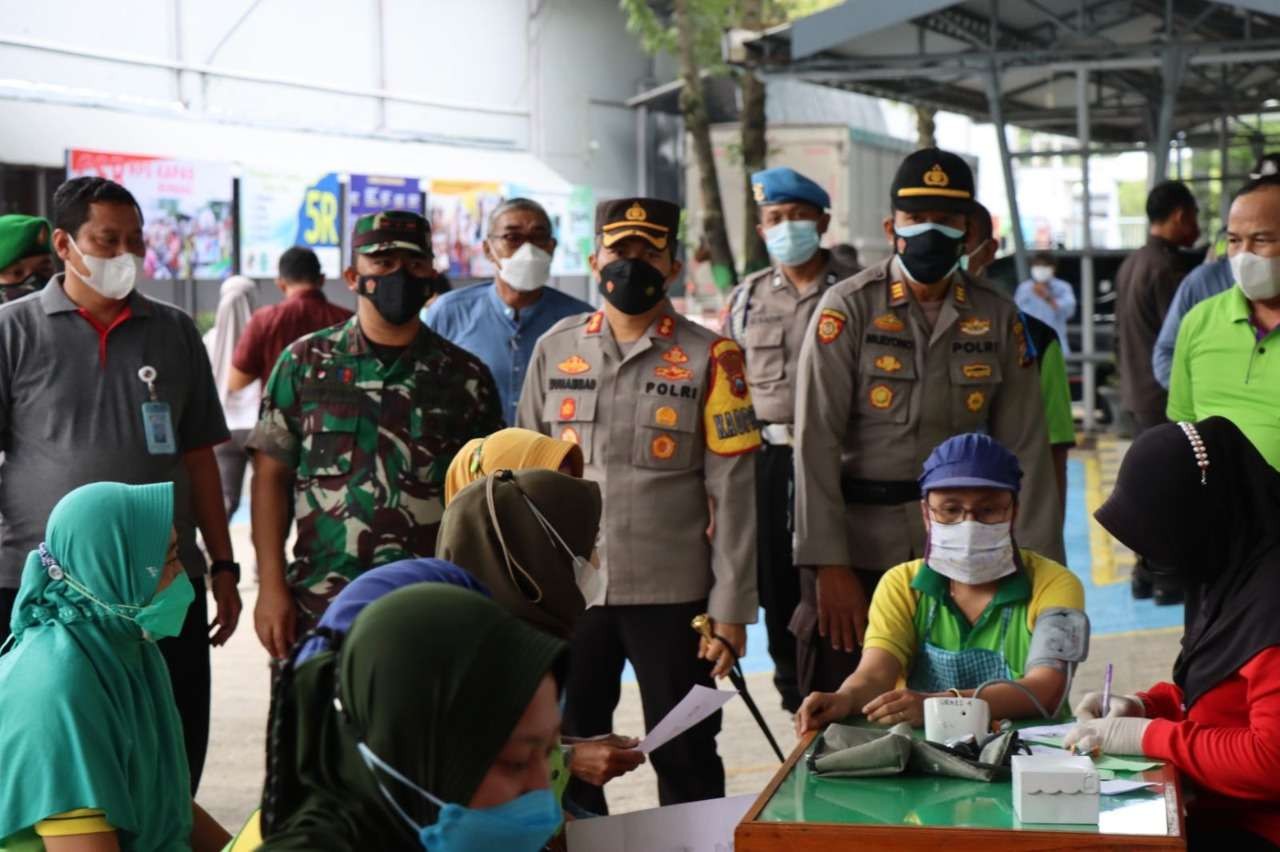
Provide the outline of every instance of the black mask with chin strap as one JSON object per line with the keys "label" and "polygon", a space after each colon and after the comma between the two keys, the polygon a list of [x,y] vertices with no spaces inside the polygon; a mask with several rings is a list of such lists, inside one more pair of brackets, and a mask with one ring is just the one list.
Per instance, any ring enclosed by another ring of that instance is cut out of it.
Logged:
{"label": "black mask with chin strap", "polygon": [[369,299],[383,318],[392,325],[404,325],[417,316],[425,303],[434,278],[413,276],[402,268],[394,272],[379,276],[366,275],[359,278],[358,295]]}

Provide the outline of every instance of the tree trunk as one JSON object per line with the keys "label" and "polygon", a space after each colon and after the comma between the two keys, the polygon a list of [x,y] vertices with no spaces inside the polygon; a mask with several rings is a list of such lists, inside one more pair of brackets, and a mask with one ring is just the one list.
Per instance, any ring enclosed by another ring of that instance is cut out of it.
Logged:
{"label": "tree trunk", "polygon": [[702,94],[700,74],[695,53],[695,35],[689,9],[689,0],[675,0],[674,8],[679,45],[679,55],[682,83],[680,102],[686,129],[692,139],[703,205],[703,227],[711,257],[713,277],[717,288],[724,292],[731,289],[737,282],[734,260],[728,237],[710,135],[710,126]]}
{"label": "tree trunk", "polygon": [[917,119],[917,144],[919,149],[937,147],[935,118],[937,110],[919,105],[916,109]]}
{"label": "tree trunk", "polygon": [[[767,150],[766,129],[766,90],[764,84],[749,67],[743,71],[739,79],[742,97],[741,126],[741,141],[745,196],[742,242],[744,259],[743,272],[747,274],[769,265],[769,259],[765,245],[757,233],[758,209],[751,181],[751,174],[766,167]],[[762,0],[742,0],[740,23],[743,29],[758,31],[762,28]]]}

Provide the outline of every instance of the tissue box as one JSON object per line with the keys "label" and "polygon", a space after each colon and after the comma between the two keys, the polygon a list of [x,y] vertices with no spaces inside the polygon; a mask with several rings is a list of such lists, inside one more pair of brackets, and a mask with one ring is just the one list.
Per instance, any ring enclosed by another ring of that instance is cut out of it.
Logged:
{"label": "tissue box", "polygon": [[1074,824],[1097,824],[1099,819],[1099,777],[1092,760],[1086,756],[1072,756],[1065,753],[1061,757],[1054,755],[1013,756],[1012,761],[1012,798],[1017,819],[1025,823]]}

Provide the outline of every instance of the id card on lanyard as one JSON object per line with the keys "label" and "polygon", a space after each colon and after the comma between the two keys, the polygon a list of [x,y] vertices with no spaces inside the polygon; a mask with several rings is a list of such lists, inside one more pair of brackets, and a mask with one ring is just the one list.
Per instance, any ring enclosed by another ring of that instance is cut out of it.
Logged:
{"label": "id card on lanyard", "polygon": [[138,372],[138,376],[147,386],[150,399],[142,403],[141,409],[144,435],[148,452],[153,455],[171,455],[177,453],[176,437],[174,433],[169,403],[159,400],[155,389],[156,369],[150,366],[143,366]]}

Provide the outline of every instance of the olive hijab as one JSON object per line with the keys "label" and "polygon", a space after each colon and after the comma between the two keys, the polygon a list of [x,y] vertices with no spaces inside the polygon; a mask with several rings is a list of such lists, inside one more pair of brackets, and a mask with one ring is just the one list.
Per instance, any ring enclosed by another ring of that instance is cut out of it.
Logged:
{"label": "olive hijab", "polygon": [[441,583],[417,583],[391,593],[365,607],[337,651],[324,651],[297,668],[270,734],[267,786],[263,804],[263,850],[419,849],[419,841],[378,789],[382,781],[404,811],[420,826],[435,822],[438,809],[428,801],[365,766],[356,746],[360,742],[410,780],[444,801],[466,805],[506,742],[546,673],[561,675],[567,648],[564,642],[526,625],[477,592]]}
{"label": "olive hijab", "polygon": [[[456,496],[443,515],[436,545],[436,555],[470,572],[490,590],[495,601],[530,624],[567,640],[586,606],[576,575],[574,556],[586,561],[594,549],[603,507],[598,484],[550,471],[537,470],[499,471],[469,485]],[[587,565],[586,571],[601,570]]]}
{"label": "olive hijab", "polygon": [[520,428],[505,428],[486,437],[474,439],[465,444],[455,456],[448,469],[445,480],[444,502],[447,506],[459,491],[478,479],[503,469],[520,470],[536,468],[557,471],[566,463],[570,466],[570,475],[580,478],[583,474],[584,460],[581,448],[573,443],[553,438],[531,430]]}
{"label": "olive hijab", "polygon": [[1275,602],[1280,600],[1280,477],[1236,425],[1224,417],[1212,417],[1194,424],[1167,423],[1146,431],[1133,443],[1122,462],[1112,495],[1094,515],[1100,524],[1126,545],[1158,566],[1169,566],[1184,579],[1187,589],[1187,626],[1173,674],[1188,708],[1209,689],[1231,676],[1261,650],[1280,644],[1280,618],[1276,617]]}
{"label": "olive hijab", "polygon": [[[39,820],[79,808],[99,809],[117,831],[122,850],[189,850],[192,818],[189,771],[170,679],[161,652],[136,624],[104,607],[142,607],[154,597],[166,557],[173,521],[173,483],[133,486],[116,483],[93,483],[70,492],[52,509],[46,529],[46,559],[36,550],[27,559],[11,622],[16,644],[0,660],[0,839],[31,829]],[[68,576],[100,602],[95,602],[67,582]]]}

